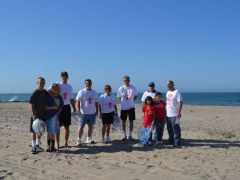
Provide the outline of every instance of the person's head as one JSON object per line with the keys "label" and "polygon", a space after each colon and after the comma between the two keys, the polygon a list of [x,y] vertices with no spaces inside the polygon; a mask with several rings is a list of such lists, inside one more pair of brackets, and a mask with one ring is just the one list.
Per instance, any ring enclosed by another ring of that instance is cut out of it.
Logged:
{"label": "person's head", "polygon": [[159,92],[157,92],[155,96],[155,101],[157,102],[161,100],[162,96],[163,95]]}
{"label": "person's head", "polygon": [[148,105],[154,105],[154,102],[152,97],[151,96],[147,96],[145,100],[145,104]]}
{"label": "person's head", "polygon": [[37,89],[39,90],[43,90],[45,85],[45,79],[42,77],[38,77],[37,80]]}
{"label": "person's head", "polygon": [[104,88],[104,92],[108,95],[110,95],[112,90],[111,86],[109,85],[105,85]]}
{"label": "person's head", "polygon": [[149,82],[148,87],[148,91],[153,92],[151,91],[155,91],[155,83],[153,82]]}
{"label": "person's head", "polygon": [[54,96],[58,96],[60,92],[60,88],[58,84],[57,83],[53,83],[50,90],[53,94]]}
{"label": "person's head", "polygon": [[123,76],[123,81],[126,86],[129,86],[130,81],[130,77],[128,75],[124,75],[126,76]]}
{"label": "person's head", "polygon": [[172,80],[168,80],[167,83],[167,87],[169,91],[173,91],[175,89],[174,86],[174,82]]}
{"label": "person's head", "polygon": [[85,87],[87,90],[91,90],[92,84],[92,80],[90,79],[86,79],[84,82]]}
{"label": "person's head", "polygon": [[69,77],[67,72],[66,71],[62,71],[64,72],[61,72],[61,82],[65,84],[66,84]]}

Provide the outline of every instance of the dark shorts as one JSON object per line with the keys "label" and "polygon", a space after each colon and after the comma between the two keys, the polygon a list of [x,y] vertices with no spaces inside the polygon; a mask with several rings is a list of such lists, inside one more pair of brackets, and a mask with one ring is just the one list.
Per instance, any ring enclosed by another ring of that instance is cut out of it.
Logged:
{"label": "dark shorts", "polygon": [[125,110],[121,110],[121,116],[120,116],[122,120],[127,120],[127,116],[129,119],[130,120],[135,120],[135,108],[130,108],[132,109]]}
{"label": "dark shorts", "polygon": [[102,113],[102,124],[107,124],[108,125],[112,124],[114,119],[113,118],[114,112],[109,112],[111,113]]}
{"label": "dark shorts", "polygon": [[62,110],[59,115],[59,120],[60,126],[62,126],[66,127],[71,125],[71,109],[70,105],[64,105]]}

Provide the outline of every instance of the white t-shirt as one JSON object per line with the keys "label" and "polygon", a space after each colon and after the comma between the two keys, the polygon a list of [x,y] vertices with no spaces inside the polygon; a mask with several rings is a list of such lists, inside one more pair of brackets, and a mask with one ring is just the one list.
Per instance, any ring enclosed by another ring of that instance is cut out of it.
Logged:
{"label": "white t-shirt", "polygon": [[145,91],[142,96],[141,101],[144,102],[147,96],[149,96],[153,98],[154,99],[157,91],[151,92],[149,91]]}
{"label": "white t-shirt", "polygon": [[77,95],[76,98],[77,101],[80,101],[80,110],[82,114],[88,114],[86,115],[95,114],[96,112],[96,103],[98,102],[98,98],[97,94],[95,90],[88,90],[85,88],[81,90],[80,90]]}
{"label": "white t-shirt", "polygon": [[109,96],[105,94],[102,94],[99,99],[99,103],[101,106],[101,112],[104,113],[109,113],[115,111],[114,106],[115,104],[116,106],[116,99],[112,94]]}
{"label": "white t-shirt", "polygon": [[70,104],[70,100],[73,99],[73,90],[72,86],[68,84],[64,84],[61,82],[58,83],[58,84],[60,88],[60,95],[61,95],[63,99],[64,105],[66,105]]}
{"label": "white t-shirt", "polygon": [[133,108],[134,108],[134,97],[137,96],[137,92],[135,86],[130,85],[128,86],[124,85],[120,87],[118,91],[117,96],[119,98],[121,98],[121,110],[127,110]]}
{"label": "white t-shirt", "polygon": [[178,114],[177,110],[178,110],[177,108],[179,104],[182,100],[182,98],[181,93],[177,90],[173,90],[175,91],[168,91],[166,95],[166,105],[167,113],[167,117],[173,117],[177,116],[177,112]]}

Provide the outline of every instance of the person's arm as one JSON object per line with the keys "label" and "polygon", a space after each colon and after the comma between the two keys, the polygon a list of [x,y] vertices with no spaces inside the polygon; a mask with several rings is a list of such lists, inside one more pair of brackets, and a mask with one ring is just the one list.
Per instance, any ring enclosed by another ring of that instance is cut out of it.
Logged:
{"label": "person's arm", "polygon": [[98,107],[98,102],[95,103],[96,111],[96,115],[98,115],[98,109],[99,105]]}
{"label": "person's arm", "polygon": [[100,118],[102,118],[102,111],[100,103],[99,105],[98,103],[99,113]]}
{"label": "person's arm", "polygon": [[80,101],[78,100],[76,100],[75,107],[76,111],[79,112],[80,112]]}
{"label": "person's arm", "polygon": [[178,105],[178,109],[177,118],[180,118],[181,116],[181,112],[183,104],[181,100]]}
{"label": "person's arm", "polygon": [[114,105],[115,114],[118,114],[117,107],[117,105]]}
{"label": "person's arm", "polygon": [[71,100],[70,98],[70,103],[73,109],[73,112],[76,112],[75,101],[73,98]]}
{"label": "person's arm", "polygon": [[30,106],[32,114],[33,119],[34,121],[37,117],[36,112],[37,112],[35,108],[34,104],[30,104]]}

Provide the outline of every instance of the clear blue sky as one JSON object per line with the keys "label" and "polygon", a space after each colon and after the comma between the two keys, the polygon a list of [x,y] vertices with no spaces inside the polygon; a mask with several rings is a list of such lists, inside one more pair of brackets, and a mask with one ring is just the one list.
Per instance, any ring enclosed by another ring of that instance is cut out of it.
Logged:
{"label": "clear blue sky", "polygon": [[48,86],[53,82],[59,81],[60,72],[64,70],[68,71],[70,76],[69,82],[76,93],[82,87],[84,79],[89,78],[93,79],[93,87],[100,93],[105,84],[111,84],[115,92],[122,83],[122,76],[126,74],[130,75],[132,84],[136,86],[139,92],[144,91],[149,81],[154,81],[159,91],[166,91],[165,83],[169,79],[174,80],[176,85],[182,92],[227,91],[240,92],[240,1],[236,0],[63,0],[0,0],[0,93],[13,92],[32,92],[35,88],[35,81],[38,76],[45,76]]}

